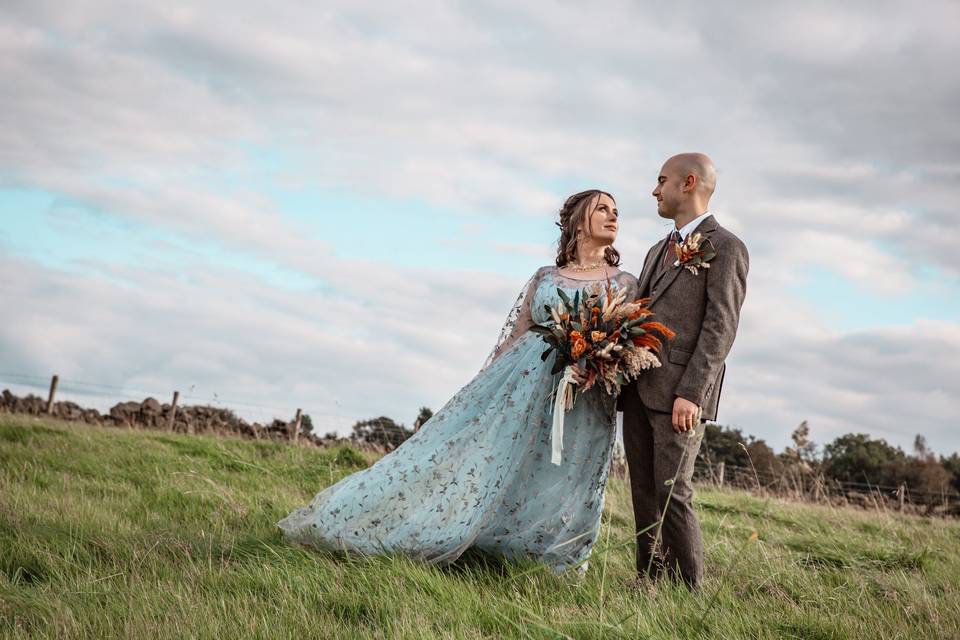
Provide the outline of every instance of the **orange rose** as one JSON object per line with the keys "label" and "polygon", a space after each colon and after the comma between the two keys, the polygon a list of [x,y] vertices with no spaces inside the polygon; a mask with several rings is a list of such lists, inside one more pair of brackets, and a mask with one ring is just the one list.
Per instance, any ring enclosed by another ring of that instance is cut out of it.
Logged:
{"label": "orange rose", "polygon": [[574,342],[571,351],[571,355],[574,360],[578,360],[582,356],[585,351],[587,346],[585,340],[579,339]]}

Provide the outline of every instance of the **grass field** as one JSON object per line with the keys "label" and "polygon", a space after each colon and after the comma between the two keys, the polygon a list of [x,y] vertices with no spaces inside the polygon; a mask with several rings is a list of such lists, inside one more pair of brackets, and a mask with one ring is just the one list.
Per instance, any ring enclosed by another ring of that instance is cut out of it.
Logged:
{"label": "grass field", "polygon": [[629,591],[625,585],[632,576],[632,524],[627,487],[615,480],[610,486],[602,531],[587,577],[557,576],[536,565],[503,564],[475,554],[447,567],[427,567],[402,557],[342,558],[285,546],[273,524],[294,507],[307,502],[317,490],[362,467],[369,460],[351,448],[321,450],[271,443],[97,428],[0,415],[0,637],[79,638],[433,638],[811,638],[960,638],[960,523],[904,516],[788,503],[737,492],[702,490],[697,497],[707,548],[707,579],[704,591],[695,597],[678,588],[662,588],[653,596]]}

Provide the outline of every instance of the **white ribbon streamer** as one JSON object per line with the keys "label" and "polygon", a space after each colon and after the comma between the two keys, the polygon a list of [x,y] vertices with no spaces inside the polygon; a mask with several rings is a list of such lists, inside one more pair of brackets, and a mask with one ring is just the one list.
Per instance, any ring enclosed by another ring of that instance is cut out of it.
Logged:
{"label": "white ribbon streamer", "polygon": [[560,465],[562,457],[564,419],[566,410],[571,409],[573,405],[574,387],[576,383],[573,377],[573,369],[569,366],[564,370],[564,375],[560,381],[556,393],[553,414],[553,423],[551,437],[552,445],[551,462],[556,465]]}

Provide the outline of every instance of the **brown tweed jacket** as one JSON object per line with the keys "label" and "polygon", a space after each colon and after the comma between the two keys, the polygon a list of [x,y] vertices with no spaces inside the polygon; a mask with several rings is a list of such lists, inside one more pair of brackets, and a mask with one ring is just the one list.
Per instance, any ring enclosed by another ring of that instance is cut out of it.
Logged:
{"label": "brown tweed jacket", "polygon": [[648,306],[654,313],[654,319],[666,325],[676,332],[676,337],[664,346],[661,356],[662,366],[644,373],[637,381],[638,395],[645,406],[652,410],[670,413],[677,395],[701,406],[703,418],[715,421],[725,368],[725,359],[735,339],[741,308],[745,297],[749,260],[748,251],[741,240],[718,224],[712,215],[703,220],[694,231],[710,239],[717,253],[707,269],[701,269],[696,276],[681,266],[674,266],[673,256],[664,267],[664,252],[668,250],[666,238],[650,248],[639,281],[639,296],[652,298]]}

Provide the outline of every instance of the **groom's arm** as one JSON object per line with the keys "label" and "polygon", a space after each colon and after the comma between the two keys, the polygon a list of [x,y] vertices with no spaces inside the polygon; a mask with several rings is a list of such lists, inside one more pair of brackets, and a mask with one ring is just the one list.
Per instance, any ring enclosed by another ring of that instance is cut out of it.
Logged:
{"label": "groom's arm", "polygon": [[702,408],[712,392],[712,387],[730,350],[736,336],[740,312],[745,296],[747,275],[749,268],[749,256],[745,245],[735,236],[729,235],[717,250],[717,255],[710,263],[710,268],[700,272],[706,279],[706,304],[703,323],[696,346],[683,375],[675,391],[675,395],[690,401]]}

